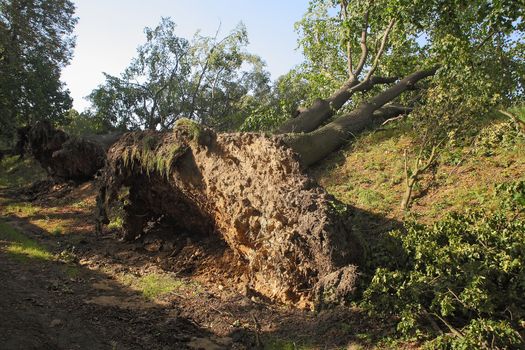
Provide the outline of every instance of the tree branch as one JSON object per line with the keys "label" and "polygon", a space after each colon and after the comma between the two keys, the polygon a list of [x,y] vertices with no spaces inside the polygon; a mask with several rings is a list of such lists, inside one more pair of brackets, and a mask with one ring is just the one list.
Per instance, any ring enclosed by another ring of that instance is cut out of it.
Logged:
{"label": "tree branch", "polygon": [[288,120],[278,129],[277,133],[304,132],[310,132],[314,130],[325,121],[334,115],[336,111],[340,109],[351,97],[355,92],[364,92],[368,91],[378,84],[388,84],[397,81],[398,77],[371,77],[368,81],[359,83],[357,81],[349,79],[345,85],[326,100],[319,99],[315,101],[311,107],[301,112],[294,118]]}
{"label": "tree branch", "polygon": [[395,24],[395,19],[392,19],[386,29],[382,38],[380,47],[378,51],[375,56],[373,63],[370,69],[365,78],[365,80],[369,79],[374,73],[377,68],[380,59],[384,51],[389,34],[393,28]]}
{"label": "tree branch", "polygon": [[353,73],[353,76],[358,77],[360,74],[366,62],[366,60],[368,56],[367,37],[368,25],[369,16],[369,12],[367,9],[363,17],[363,26],[361,34],[361,38],[360,42],[361,48],[361,54],[359,62],[356,69]]}
{"label": "tree branch", "polygon": [[[353,73],[353,67],[352,50],[352,46],[350,38],[350,34],[348,28],[346,28],[347,52],[348,75],[350,79],[355,79],[355,77]],[[348,9],[347,11],[348,4],[347,0],[341,0],[341,11],[344,21],[348,21]]]}
{"label": "tree branch", "polygon": [[374,97],[368,102],[364,102],[351,112],[318,129],[307,134],[295,135],[290,135],[286,138],[286,142],[300,155],[302,164],[306,166],[312,165],[340,147],[345,144],[350,136],[371,127],[375,124],[374,112],[396,98],[410,87],[422,79],[434,75],[439,67],[435,67],[430,69],[418,71],[411,74],[399,81],[393,86],[380,93]]}

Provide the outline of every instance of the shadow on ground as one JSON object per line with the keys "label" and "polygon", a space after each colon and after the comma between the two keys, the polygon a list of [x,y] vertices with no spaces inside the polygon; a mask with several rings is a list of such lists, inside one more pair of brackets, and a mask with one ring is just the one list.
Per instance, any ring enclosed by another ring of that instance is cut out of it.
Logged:
{"label": "shadow on ground", "polygon": [[[290,349],[298,348],[325,349],[345,348],[350,345],[368,349],[375,340],[368,335],[374,334],[380,337],[391,331],[390,326],[371,319],[357,308],[343,307],[317,312],[293,309],[261,300],[246,288],[246,277],[238,273],[244,269],[223,243],[212,238],[196,240],[189,232],[152,232],[136,242],[118,242],[114,231],[97,238],[94,234],[92,219],[93,189],[81,186],[67,190],[59,189],[59,194],[52,191],[32,198],[34,206],[51,212],[43,213],[40,209],[22,217],[15,212],[3,217],[4,221],[59,256],[66,252],[72,260],[68,262],[27,260],[23,262],[0,248],[0,280],[5,282],[0,294],[0,348],[5,349]],[[154,299],[145,298],[143,294],[122,281],[122,276],[133,279],[158,273],[169,274],[192,288],[179,288]],[[400,227],[400,223],[354,208],[352,215],[354,229],[365,241],[393,228]],[[66,232],[57,235],[34,224],[34,220],[56,220],[69,222]],[[6,206],[20,204],[20,197],[4,194],[0,208],[3,212]],[[4,249],[9,242],[0,240]]]}

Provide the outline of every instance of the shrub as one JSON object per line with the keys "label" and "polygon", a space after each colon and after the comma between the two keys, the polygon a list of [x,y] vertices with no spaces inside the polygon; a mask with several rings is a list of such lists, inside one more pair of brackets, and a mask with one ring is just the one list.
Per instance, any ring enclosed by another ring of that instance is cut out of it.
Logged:
{"label": "shrub", "polygon": [[[442,349],[505,348],[522,348],[525,323],[525,221],[519,219],[509,220],[507,213],[486,214],[480,211],[468,211],[462,214],[452,214],[430,227],[413,222],[406,224],[405,230],[391,231],[390,238],[399,241],[403,252],[376,252],[383,256],[395,256],[404,261],[386,262],[376,269],[373,278],[364,292],[362,304],[372,312],[397,319],[397,331],[403,335],[427,339],[426,347]],[[386,250],[395,245],[383,245]]]}

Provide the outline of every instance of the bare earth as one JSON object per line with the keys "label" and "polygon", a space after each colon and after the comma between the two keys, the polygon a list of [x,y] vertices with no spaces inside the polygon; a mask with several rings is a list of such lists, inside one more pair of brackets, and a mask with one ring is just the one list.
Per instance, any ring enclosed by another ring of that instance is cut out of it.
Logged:
{"label": "bare earth", "polygon": [[[372,348],[373,339],[364,339],[360,335],[375,328],[378,335],[384,334],[379,325],[356,309],[342,308],[317,313],[289,308],[260,298],[247,288],[242,266],[237,266],[230,250],[218,240],[193,241],[190,234],[168,235],[160,229],[147,235],[145,239],[131,243],[117,241],[118,232],[106,232],[100,238],[94,235],[92,213],[94,202],[93,184],[87,183],[78,187],[60,186],[22,193],[4,192],[0,206],[3,221],[46,247],[53,253],[68,252],[67,258],[48,261],[29,259],[20,260],[5,251],[10,242],[0,240],[0,349],[277,349],[303,346],[313,349]],[[147,298],[122,280],[122,276],[138,278],[149,274],[163,274],[174,277],[182,284],[180,288],[156,298]],[[37,211],[28,214],[13,212],[8,209],[29,199]],[[64,232],[52,234],[48,223],[61,224]]]}

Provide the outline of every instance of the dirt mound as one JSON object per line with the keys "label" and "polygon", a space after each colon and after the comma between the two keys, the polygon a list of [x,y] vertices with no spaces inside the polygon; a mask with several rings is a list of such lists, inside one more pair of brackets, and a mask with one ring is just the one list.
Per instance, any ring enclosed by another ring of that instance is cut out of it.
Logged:
{"label": "dirt mound", "polygon": [[171,132],[144,131],[126,134],[109,150],[107,165],[104,171],[98,203],[100,222],[107,222],[106,213],[123,187],[129,187],[129,197],[125,209],[124,226],[130,239],[140,236],[149,222],[162,218],[170,221],[175,230],[190,232],[196,237],[220,236],[243,263],[253,291],[271,299],[304,307],[329,302],[339,302],[353,292],[357,273],[354,264],[359,261],[361,249],[351,234],[345,209],[302,171],[296,155],[278,136],[271,137],[252,133],[218,134],[184,120]]}

